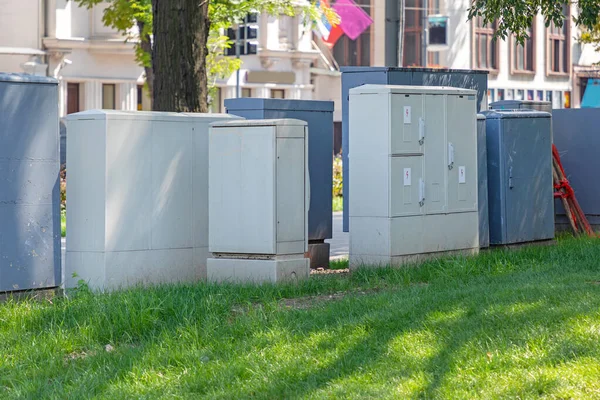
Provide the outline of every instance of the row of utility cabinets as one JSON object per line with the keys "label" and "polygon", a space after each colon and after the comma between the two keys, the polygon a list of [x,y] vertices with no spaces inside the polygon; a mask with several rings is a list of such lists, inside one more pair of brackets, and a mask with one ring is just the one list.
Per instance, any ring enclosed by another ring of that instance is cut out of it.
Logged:
{"label": "row of utility cabinets", "polygon": [[399,264],[440,253],[456,252],[473,253],[487,246],[552,239],[554,235],[550,114],[531,110],[494,110],[477,114],[477,92],[473,90],[445,87],[374,85],[363,85],[349,90],[349,146],[353,149],[349,156],[349,198],[350,265]]}
{"label": "row of utility cabinets", "polygon": [[67,230],[65,277],[68,288],[83,278],[93,289],[113,289],[138,284],[207,280],[212,281],[276,281],[306,278],[309,272],[308,243],[308,213],[310,205],[310,180],[308,168],[308,131],[306,122],[292,119],[272,120],[247,120],[229,115],[219,115],[92,110],[70,115],[67,119],[68,141]]}
{"label": "row of utility cabinets", "polygon": [[[64,119],[59,136],[58,81],[52,78],[0,73],[0,292],[75,286],[80,278],[94,288],[107,289],[145,283],[232,278],[255,278],[269,281],[308,276],[308,261],[325,266],[329,261],[329,244],[324,241],[332,237],[332,200],[333,102],[268,99],[231,99],[226,102],[228,114],[169,113],[92,110],[70,115]],[[68,168],[68,192],[66,253],[61,252],[61,206],[59,170],[66,160]],[[219,157],[212,162],[223,166],[213,169],[213,214],[209,217],[209,132],[211,123],[225,125],[215,129]],[[214,265],[221,266],[226,258],[230,267],[211,270],[208,260],[212,256]],[[213,228],[213,242],[209,240],[209,218]]]}

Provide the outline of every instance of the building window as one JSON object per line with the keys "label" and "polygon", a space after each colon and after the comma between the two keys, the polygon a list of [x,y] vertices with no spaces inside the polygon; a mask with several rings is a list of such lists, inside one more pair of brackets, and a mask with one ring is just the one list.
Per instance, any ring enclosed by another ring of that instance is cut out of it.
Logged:
{"label": "building window", "polygon": [[252,97],[252,90],[249,88],[242,88],[241,91],[241,97],[244,98],[248,98]]}
{"label": "building window", "polygon": [[515,99],[518,100],[524,100],[525,94],[524,90],[516,90],[515,95]]}
{"label": "building window", "polygon": [[[403,58],[403,62],[404,66],[424,66],[421,59],[422,47],[423,15],[423,0],[406,0],[405,11],[404,45]],[[428,15],[440,14],[440,0],[428,0]],[[439,52],[429,52],[427,59],[428,66],[440,66],[440,56]]]}
{"label": "building window", "polygon": [[568,6],[563,6],[563,14],[565,17],[562,27],[558,27],[552,22],[548,30],[548,59],[547,65],[550,73],[559,74],[565,74],[569,73],[570,55],[570,31],[569,27],[570,21],[570,11]]}
{"label": "building window", "polygon": [[496,40],[492,39],[497,27],[497,22],[495,21],[491,24],[483,24],[483,17],[476,17],[474,20],[474,34],[473,41],[474,45],[473,60],[473,64],[475,69],[494,71],[498,70],[498,44]]}
{"label": "building window", "polygon": [[213,97],[211,97],[210,102],[210,112],[215,113],[220,113],[222,109],[221,110],[222,96],[222,92],[221,88],[215,88]]}
{"label": "building window", "polygon": [[534,72],[535,68],[535,20],[532,25],[526,31],[528,38],[524,39],[524,45],[518,44],[515,38],[512,38],[511,67],[513,73],[523,73]]}
{"label": "building window", "polygon": [[276,99],[284,99],[285,97],[285,91],[280,89],[272,89],[271,92],[271,98]]}
{"label": "building window", "polygon": [[403,62],[404,66],[422,66],[421,59],[421,46],[422,24],[422,8],[421,6],[422,0],[406,0],[405,7],[404,45]]}
{"label": "building window", "polygon": [[79,83],[67,83],[67,114],[76,113],[80,111],[80,88]]}
{"label": "building window", "polygon": [[102,109],[116,109],[115,104],[116,104],[116,100],[115,96],[116,92],[116,84],[102,84]]}
{"label": "building window", "polygon": [[[373,24],[372,24],[354,41],[344,35],[338,39],[333,49],[333,55],[335,59],[340,66],[371,66],[372,47],[371,44]],[[355,0],[355,3],[361,7],[372,19],[373,17],[371,0]]]}
{"label": "building window", "polygon": [[571,92],[569,91],[565,91],[563,94],[564,104],[564,108],[571,108]]}

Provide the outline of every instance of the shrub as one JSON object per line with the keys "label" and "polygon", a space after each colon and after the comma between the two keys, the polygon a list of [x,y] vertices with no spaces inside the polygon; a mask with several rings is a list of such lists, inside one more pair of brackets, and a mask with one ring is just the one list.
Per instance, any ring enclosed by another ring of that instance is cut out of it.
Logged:
{"label": "shrub", "polygon": [[343,194],[343,190],[342,159],[340,155],[335,155],[333,162],[333,183],[332,190],[333,197],[341,197]]}
{"label": "shrub", "polygon": [[64,163],[62,166],[61,164],[60,175],[60,193],[61,211],[67,210],[66,209],[66,166]]}

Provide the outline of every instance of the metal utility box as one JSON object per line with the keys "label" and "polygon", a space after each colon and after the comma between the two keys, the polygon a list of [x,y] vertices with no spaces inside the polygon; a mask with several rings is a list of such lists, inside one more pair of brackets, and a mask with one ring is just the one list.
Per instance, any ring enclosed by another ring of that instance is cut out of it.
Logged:
{"label": "metal utility box", "polygon": [[[598,153],[600,148],[600,136],[597,131],[600,124],[600,108],[583,108],[581,109],[555,109],[552,114],[553,122],[554,142],[559,152],[566,175],[574,191],[578,202],[594,230],[600,231],[600,182],[596,176],[600,168],[600,157]],[[561,201],[557,200],[555,204],[556,216],[556,226],[557,230],[571,229]]]}
{"label": "metal utility box", "polygon": [[[240,119],[226,114],[205,114],[131,111],[91,110],[69,115],[67,119],[67,169],[68,173],[67,242],[65,272],[68,287],[75,286],[79,279],[85,279],[92,289],[109,290],[140,284],[154,284],[170,282],[193,282],[206,279],[206,260],[208,256],[208,135],[210,122]],[[72,273],[77,273],[79,278],[72,278]]]}
{"label": "metal utility box", "polygon": [[59,122],[60,142],[60,162],[61,166],[65,164],[66,164],[66,124],[63,117]]}
{"label": "metal utility box", "polygon": [[350,145],[354,150],[350,157],[350,268],[362,265],[393,265],[451,251],[474,253],[479,249],[478,182],[478,164],[476,120],[476,91],[458,88],[366,85],[350,90]]}
{"label": "metal utility box", "polygon": [[498,110],[485,112],[487,145],[490,245],[501,245],[552,239],[554,235],[553,183],[551,149],[551,115],[545,112],[523,109],[519,110]]}
{"label": "metal utility box", "polygon": [[58,81],[51,78],[20,74],[0,74],[0,292],[22,290],[54,288],[61,284],[61,241],[60,218]]}
{"label": "metal utility box", "polygon": [[213,124],[210,131],[209,162],[209,250],[212,254],[207,263],[209,281],[231,281],[274,282],[309,277],[309,259],[304,257],[308,247],[308,212],[310,191],[308,164],[308,138],[306,122],[292,119],[252,120]]}
{"label": "metal utility box", "polygon": [[488,205],[487,160],[486,131],[486,117],[482,114],[477,114],[477,147],[478,169],[478,199],[479,221],[479,242],[480,248],[485,248],[489,247],[489,210]]}
{"label": "metal utility box", "polygon": [[248,119],[258,120],[267,119],[298,119],[307,122],[309,141],[309,153],[308,166],[311,178],[310,183],[311,201],[309,215],[309,254],[312,267],[328,266],[330,245],[324,241],[332,238],[332,191],[333,147],[333,119],[334,103],[330,101],[319,101],[253,98],[225,99],[225,106],[228,113]]}
{"label": "metal utility box", "polygon": [[494,102],[490,103],[489,108],[491,110],[504,110],[527,109],[541,111],[545,112],[552,113],[552,106],[551,102],[546,101],[534,100],[501,100]]}
{"label": "metal utility box", "polygon": [[367,84],[391,85],[426,86],[444,86],[477,90],[477,102],[477,113],[488,108],[487,91],[488,71],[446,69],[416,68],[370,67],[341,67],[342,77],[342,91],[341,95],[342,105],[342,150],[343,172],[343,231],[348,233],[349,180],[349,167],[348,158],[352,150],[349,144],[349,90],[355,87]]}

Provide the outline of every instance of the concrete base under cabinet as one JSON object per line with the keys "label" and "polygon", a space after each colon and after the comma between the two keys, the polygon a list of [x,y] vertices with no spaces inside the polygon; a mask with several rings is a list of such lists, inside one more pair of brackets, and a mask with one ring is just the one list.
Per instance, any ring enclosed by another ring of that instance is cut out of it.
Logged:
{"label": "concrete base under cabinet", "polygon": [[[66,251],[65,286],[68,288],[76,286],[79,279],[84,279],[92,290],[105,290],[120,289],[140,284],[152,284],[202,281],[206,279],[206,260],[210,254],[207,247],[201,248],[167,249],[139,251],[101,252],[82,252]],[[72,277],[73,273],[77,273],[78,277]]]}
{"label": "concrete base under cabinet", "polygon": [[349,259],[349,265],[350,269],[356,269],[360,267],[378,268],[387,267],[395,267],[422,262],[436,258],[445,257],[456,255],[462,255],[467,256],[479,254],[479,248],[473,248],[471,249],[467,249],[446,251],[438,252],[396,256],[388,257],[390,256],[358,255],[351,255]]}
{"label": "concrete base under cabinet", "polygon": [[209,258],[207,261],[207,278],[209,282],[254,283],[271,283],[295,281],[302,279],[308,279],[310,271],[309,265],[310,261],[308,258],[300,258],[276,259],[270,259],[266,260],[256,259],[226,258]]}
{"label": "concrete base under cabinet", "polygon": [[310,268],[316,268],[320,267],[327,268],[329,267],[330,249],[330,243],[320,242],[310,243],[309,241],[308,248],[308,255],[310,258]]}

